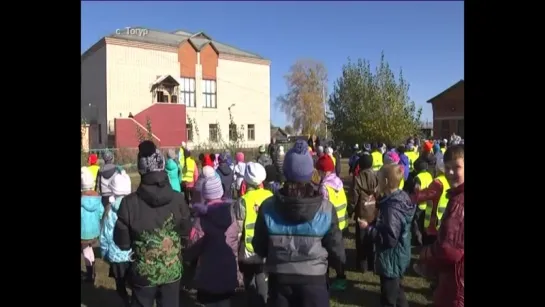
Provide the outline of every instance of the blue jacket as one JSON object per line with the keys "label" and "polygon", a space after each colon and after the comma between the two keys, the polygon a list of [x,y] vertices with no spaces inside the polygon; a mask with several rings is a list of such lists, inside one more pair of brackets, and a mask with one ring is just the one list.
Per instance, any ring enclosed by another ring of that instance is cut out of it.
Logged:
{"label": "blue jacket", "polygon": [[111,204],[111,208],[106,217],[104,223],[102,231],[100,237],[100,247],[102,256],[110,263],[116,263],[129,262],[132,251],[133,250],[125,251],[120,250],[118,246],[114,243],[113,238],[113,233],[116,222],[118,218],[117,213],[123,196],[116,198],[115,202]]}
{"label": "blue jacket", "polygon": [[181,181],[179,173],[180,173],[179,165],[174,160],[169,158],[166,163],[165,169],[167,173],[171,186],[174,191],[181,192]]}
{"label": "blue jacket", "polygon": [[100,235],[100,227],[102,216],[104,212],[104,208],[102,202],[101,196],[97,196],[81,195],[81,240],[90,240],[98,238]]}
{"label": "blue jacket", "polygon": [[379,214],[375,226],[369,226],[368,231],[376,247],[376,274],[389,278],[399,278],[404,274],[410,263],[411,257],[411,222],[415,213],[416,207],[411,201],[407,193],[401,190],[397,190],[391,194],[384,197],[378,203]]}

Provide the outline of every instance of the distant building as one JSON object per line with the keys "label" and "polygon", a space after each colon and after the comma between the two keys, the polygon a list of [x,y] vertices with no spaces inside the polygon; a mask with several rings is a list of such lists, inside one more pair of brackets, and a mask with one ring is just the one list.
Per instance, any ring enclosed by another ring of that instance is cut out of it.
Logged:
{"label": "distant building", "polygon": [[429,100],[427,102],[432,104],[433,116],[433,134],[434,138],[449,138],[452,133],[455,133],[463,138],[464,138],[464,80],[461,80]]}
{"label": "distant building", "polygon": [[[251,146],[268,143],[270,136],[270,61],[258,55],[218,42],[203,32],[191,33],[183,31],[167,32],[150,30],[146,31],[120,31],[102,38],[85,52],[81,58],[82,81],[81,88],[81,103],[82,115],[91,126],[89,135],[91,148],[116,147],[134,147],[138,144],[136,129],[146,131],[146,120],[151,119],[153,136],[162,147],[179,146],[183,140],[192,143],[204,143],[222,140],[226,142],[237,133],[231,133],[229,110],[232,114],[237,127],[243,126],[244,143]],[[129,118],[131,112],[134,116]]]}
{"label": "distant building", "polygon": [[288,139],[289,135],[282,129],[278,127],[273,127],[269,130],[271,130],[271,138],[276,138],[276,141],[279,143],[283,143],[288,142]]}

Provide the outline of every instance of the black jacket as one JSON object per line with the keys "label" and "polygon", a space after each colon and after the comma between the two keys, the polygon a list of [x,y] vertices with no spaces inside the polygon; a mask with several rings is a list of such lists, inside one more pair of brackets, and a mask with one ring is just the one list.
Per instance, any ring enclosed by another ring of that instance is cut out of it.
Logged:
{"label": "black jacket", "polygon": [[181,255],[182,243],[186,241],[191,228],[189,208],[182,194],[176,192],[172,189],[165,171],[148,173],[142,176],[140,185],[136,191],[123,198],[117,213],[118,217],[113,234],[114,240],[121,250],[128,250],[132,248],[134,261],[130,268],[131,279],[136,286],[154,286],[171,283],[181,278]]}
{"label": "black jacket", "polygon": [[[255,225],[254,236],[252,242],[255,253],[263,258],[267,258],[267,264],[276,262],[284,263],[297,262],[302,263],[306,262],[313,263],[314,266],[327,266],[327,260],[331,260],[335,263],[346,263],[346,257],[341,230],[339,228],[337,215],[334,207],[332,205],[331,214],[332,218],[329,230],[321,239],[321,246],[300,246],[295,242],[300,242],[294,234],[292,238],[285,237],[286,246],[284,251],[275,252],[273,248],[269,249],[273,244],[268,240],[278,240],[279,236],[269,237],[269,231],[265,221],[265,215],[264,210],[268,205],[272,205],[273,210],[278,214],[278,218],[282,220],[281,224],[293,225],[296,224],[306,224],[313,220],[321,207],[323,199],[319,196],[308,198],[302,198],[286,197],[279,192],[265,201],[271,204],[263,203],[260,207]],[[325,274],[322,276],[294,272],[293,274],[274,274],[277,282],[290,284],[295,283],[300,284],[325,282]],[[311,255],[319,254],[321,248],[325,248],[327,258],[313,259]],[[294,267],[294,271],[301,270]]]}
{"label": "black jacket", "polygon": [[223,162],[220,162],[216,171],[220,178],[224,192],[223,197],[226,197],[231,198],[232,196],[232,190],[234,178],[234,175],[232,170],[227,163]]}

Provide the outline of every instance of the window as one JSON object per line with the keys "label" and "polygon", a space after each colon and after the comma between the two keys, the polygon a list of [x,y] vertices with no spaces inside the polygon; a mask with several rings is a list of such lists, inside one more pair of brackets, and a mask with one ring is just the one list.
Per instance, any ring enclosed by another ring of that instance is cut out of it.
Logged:
{"label": "window", "polygon": [[173,94],[171,97],[171,103],[178,103],[177,95]]}
{"label": "window", "polygon": [[216,124],[209,124],[209,141],[213,142],[217,142],[218,140],[218,125]]}
{"label": "window", "polygon": [[193,141],[193,129],[192,124],[186,124],[187,137],[187,141]]}
{"label": "window", "polygon": [[229,127],[229,140],[232,141],[237,141],[237,129],[236,124],[230,124]]}
{"label": "window", "polygon": [[98,124],[98,140],[99,144],[102,144],[102,134],[100,133],[102,133],[101,129],[102,130],[101,124]]}
{"label": "window", "polygon": [[204,108],[217,108],[216,93],[216,81],[214,80],[202,80],[203,91],[204,99]]}
{"label": "window", "polygon": [[165,98],[164,92],[160,91],[155,92],[157,93],[157,101],[158,103],[162,103],[167,102]]}
{"label": "window", "polygon": [[195,79],[191,78],[181,78],[180,89],[180,103],[186,105],[186,107],[194,107],[196,106],[195,93]]}
{"label": "window", "polygon": [[458,130],[457,134],[461,137],[463,138],[464,136],[464,121],[463,119],[459,120],[458,120],[457,126],[458,124]]}
{"label": "window", "polygon": [[254,141],[255,139],[255,125],[253,124],[248,124],[247,126],[247,130],[248,140],[250,141]]}
{"label": "window", "polygon": [[438,134],[433,136],[437,138],[442,138],[442,134],[441,136],[442,130],[441,130],[442,128],[441,121],[439,120],[434,120],[433,127],[434,134]]}

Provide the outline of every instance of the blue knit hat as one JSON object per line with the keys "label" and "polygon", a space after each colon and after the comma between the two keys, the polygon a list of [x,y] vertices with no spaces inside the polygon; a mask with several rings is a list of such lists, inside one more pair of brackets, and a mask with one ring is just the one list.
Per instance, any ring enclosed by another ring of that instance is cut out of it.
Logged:
{"label": "blue knit hat", "polygon": [[304,182],[302,183],[310,182],[313,174],[314,169],[313,160],[308,150],[308,144],[303,140],[298,140],[294,145],[285,155],[283,167],[283,171],[284,175],[288,181],[293,182]]}

